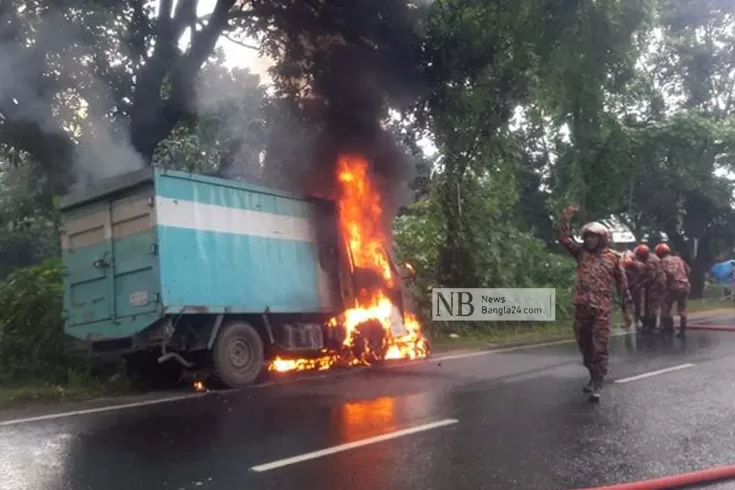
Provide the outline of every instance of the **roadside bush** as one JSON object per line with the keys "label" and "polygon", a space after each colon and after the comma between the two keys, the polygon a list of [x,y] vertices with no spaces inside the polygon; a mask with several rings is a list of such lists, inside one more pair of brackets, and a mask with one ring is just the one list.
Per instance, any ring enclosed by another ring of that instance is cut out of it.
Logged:
{"label": "roadside bush", "polygon": [[58,259],[49,259],[39,264],[13,271],[0,286],[0,384],[16,385],[28,382],[50,386],[78,386],[100,383],[109,378],[109,366],[97,366],[85,357],[74,353],[68,347],[68,340],[63,331],[62,311],[63,307],[63,290],[61,280],[62,265]]}
{"label": "roadside bush", "polygon": [[70,366],[70,359],[66,352],[61,318],[62,306],[61,265],[58,260],[50,259],[38,265],[16,270],[10,273],[6,280],[0,284],[0,381],[7,382],[30,378],[47,380],[51,382],[60,382]]}

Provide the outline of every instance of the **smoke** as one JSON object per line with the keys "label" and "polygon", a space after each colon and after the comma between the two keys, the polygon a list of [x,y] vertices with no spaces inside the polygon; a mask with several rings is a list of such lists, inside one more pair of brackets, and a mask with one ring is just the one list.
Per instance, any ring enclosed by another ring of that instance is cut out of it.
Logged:
{"label": "smoke", "polygon": [[246,69],[235,68],[231,70],[219,65],[208,65],[200,72],[196,87],[196,109],[200,125],[207,127],[217,147],[213,149],[218,158],[218,175],[227,178],[259,183],[262,178],[261,156],[265,150],[264,132],[266,123],[264,118],[263,107],[265,96],[265,87],[260,84],[260,77]]}
{"label": "smoke", "polygon": [[90,66],[95,58],[93,47],[85,46],[73,25],[61,16],[46,11],[42,16],[31,15],[22,8],[0,9],[0,25],[4,28],[0,36],[0,110],[3,124],[31,123],[37,125],[44,133],[67,135],[74,143],[72,176],[76,182],[75,187],[80,187],[92,181],[139,169],[144,166],[143,159],[132,147],[126,127],[111,116],[113,105],[109,89],[105,83],[96,78]]}
{"label": "smoke", "polygon": [[144,168],[145,163],[142,157],[133,147],[125,124],[117,121],[103,118],[91,118],[87,120],[87,130],[77,146],[75,162],[76,188],[84,187],[98,180],[115,176]]}
{"label": "smoke", "polygon": [[[374,0],[367,2],[354,0],[341,7],[325,7],[329,12],[318,12],[306,7],[300,15],[301,24],[283,29],[291,33],[287,39],[285,55],[275,69],[274,79],[281,90],[296,95],[301,126],[298,142],[308,141],[308,147],[290,149],[292,159],[285,175],[290,177],[290,183],[306,193],[336,197],[338,187],[335,177],[338,158],[341,154],[362,154],[371,162],[373,179],[380,187],[387,227],[397,210],[409,197],[407,184],[414,176],[415,166],[386,126],[389,108],[403,108],[412,104],[421,93],[422,86],[418,60],[420,40],[415,30],[421,11],[404,0]],[[329,34],[325,34],[325,16],[331,19]],[[299,73],[294,74],[294,67],[306,67]]]}

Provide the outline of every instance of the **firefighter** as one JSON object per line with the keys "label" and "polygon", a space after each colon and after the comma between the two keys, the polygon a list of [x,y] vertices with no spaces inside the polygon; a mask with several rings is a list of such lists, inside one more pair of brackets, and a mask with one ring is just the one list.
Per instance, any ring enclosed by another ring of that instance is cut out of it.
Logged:
{"label": "firefighter", "polygon": [[590,379],[583,391],[589,394],[590,402],[599,402],[603,381],[608,371],[608,346],[610,338],[613,301],[611,289],[614,282],[620,294],[626,329],[631,325],[630,306],[632,301],[628,287],[627,280],[619,255],[608,247],[609,235],[606,226],[596,222],[586,224],[582,229],[581,233],[584,244],[580,245],[572,239],[570,221],[572,216],[579,208],[575,206],[568,206],[563,213],[559,228],[559,241],[577,261],[577,272],[573,303],[574,307],[574,335],[583,358],[584,365],[590,373]]}
{"label": "firefighter", "polygon": [[664,306],[665,294],[665,275],[661,266],[661,261],[656,255],[651,253],[650,248],[645,244],[640,244],[635,248],[634,253],[637,259],[643,264],[642,285],[643,302],[642,333],[646,334],[651,333],[657,329],[657,318]]}
{"label": "firefighter", "polygon": [[633,321],[636,326],[642,323],[642,309],[643,289],[642,285],[643,269],[643,264],[637,260],[632,252],[626,253],[623,257],[623,264],[626,274],[629,289],[632,297],[634,314],[633,315]]}
{"label": "firefighter", "polygon": [[662,331],[669,333],[673,333],[674,329],[674,321],[671,315],[673,304],[676,303],[677,307],[677,312],[680,318],[679,332],[676,337],[685,338],[687,323],[687,300],[691,288],[689,278],[690,268],[686,262],[680,257],[673,254],[666,243],[660,243],[655,248],[655,253],[661,260],[662,265],[666,278],[666,297],[663,311],[662,312]]}

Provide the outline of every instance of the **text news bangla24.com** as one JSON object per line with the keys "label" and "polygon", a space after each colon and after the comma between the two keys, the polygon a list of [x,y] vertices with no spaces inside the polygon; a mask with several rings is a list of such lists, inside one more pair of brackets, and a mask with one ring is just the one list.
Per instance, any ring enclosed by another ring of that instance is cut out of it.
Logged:
{"label": "text news bangla24.com", "polygon": [[432,319],[444,321],[514,321],[551,322],[555,321],[555,307],[556,301],[554,288],[433,288],[432,293]]}

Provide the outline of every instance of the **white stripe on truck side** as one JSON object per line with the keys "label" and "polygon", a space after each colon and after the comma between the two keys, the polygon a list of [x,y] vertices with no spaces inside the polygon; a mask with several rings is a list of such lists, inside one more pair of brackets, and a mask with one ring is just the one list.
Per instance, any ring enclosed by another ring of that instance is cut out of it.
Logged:
{"label": "white stripe on truck side", "polygon": [[220,233],[225,233],[296,241],[311,242],[315,241],[310,223],[307,218],[280,215],[271,213],[227,207],[190,201],[166,198],[158,196],[156,200],[157,225],[162,226],[181,228]]}

